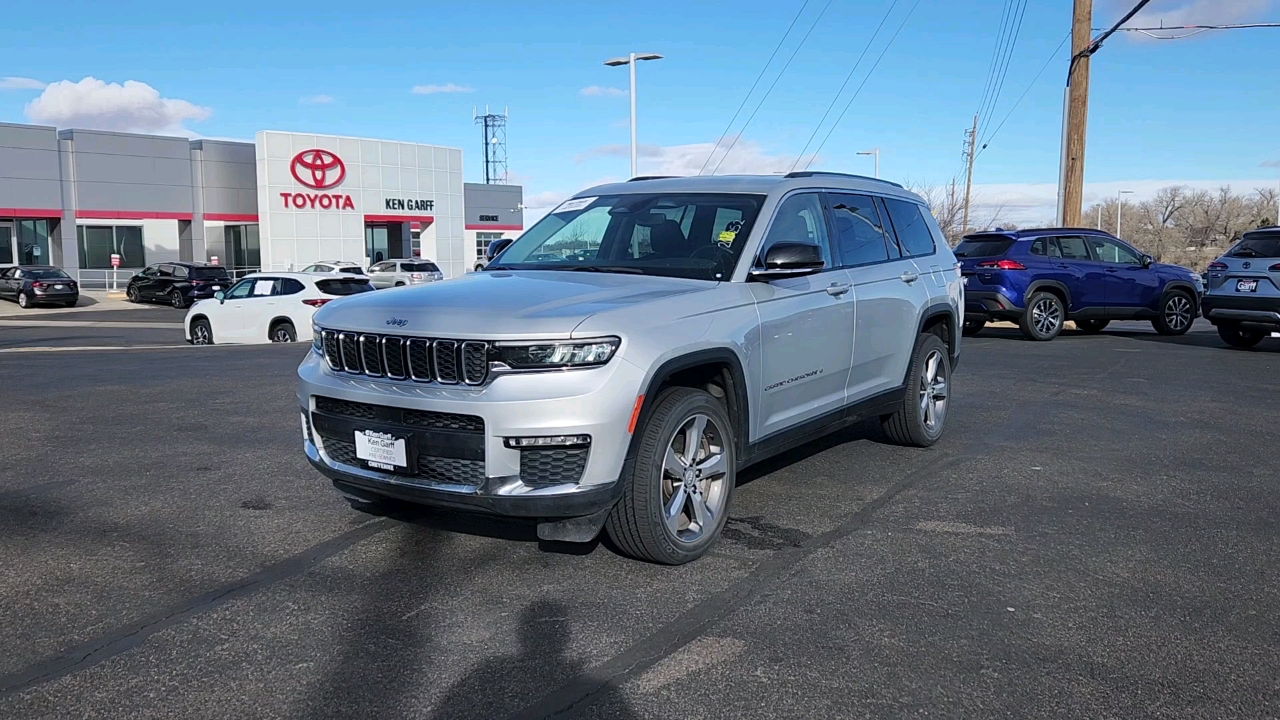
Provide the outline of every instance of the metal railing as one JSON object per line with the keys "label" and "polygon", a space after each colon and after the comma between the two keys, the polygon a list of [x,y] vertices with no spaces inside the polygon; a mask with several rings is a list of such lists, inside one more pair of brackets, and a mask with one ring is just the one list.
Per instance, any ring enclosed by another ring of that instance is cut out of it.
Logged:
{"label": "metal railing", "polygon": [[119,268],[117,269],[76,269],[76,276],[77,282],[81,290],[95,290],[118,291],[123,292],[130,278],[143,268]]}

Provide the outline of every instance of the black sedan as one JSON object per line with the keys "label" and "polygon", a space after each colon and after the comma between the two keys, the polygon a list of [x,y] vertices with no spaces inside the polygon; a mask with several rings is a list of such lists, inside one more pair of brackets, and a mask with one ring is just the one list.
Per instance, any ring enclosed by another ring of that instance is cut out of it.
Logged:
{"label": "black sedan", "polygon": [[166,302],[177,308],[185,308],[198,300],[211,298],[219,291],[228,289],[234,282],[224,267],[202,263],[180,262],[152,264],[129,279],[125,294],[130,302],[159,301]]}
{"label": "black sedan", "polygon": [[61,269],[53,266],[20,266],[6,268],[0,271],[0,297],[16,301],[21,307],[26,308],[41,304],[59,305],[71,308],[78,302],[79,290],[77,283]]}

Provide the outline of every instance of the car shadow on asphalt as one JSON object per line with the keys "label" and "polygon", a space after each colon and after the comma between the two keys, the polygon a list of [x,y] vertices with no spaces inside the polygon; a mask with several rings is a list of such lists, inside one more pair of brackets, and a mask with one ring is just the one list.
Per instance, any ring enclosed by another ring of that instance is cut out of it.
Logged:
{"label": "car shadow on asphalt", "polygon": [[[1228,350],[1230,348],[1218,336],[1216,332],[1201,330],[1195,330],[1179,336],[1167,336],[1151,331],[1108,329],[1097,333],[1086,333],[1075,330],[1063,330],[1061,334],[1050,343],[1062,343],[1099,341],[1117,337],[1146,342]],[[1010,328],[986,328],[977,336],[965,338],[969,342],[987,340],[1007,340],[1025,342],[1032,342],[1024,337],[1019,330]],[[1280,341],[1269,338],[1250,350],[1255,351],[1280,351]]]}
{"label": "car shadow on asphalt", "polygon": [[572,543],[549,541],[538,538],[536,519],[485,515],[480,513],[471,513],[396,501],[388,501],[365,512],[421,528],[523,543],[537,543],[541,550],[558,554],[579,555],[589,555],[600,543],[600,536],[588,543]]}

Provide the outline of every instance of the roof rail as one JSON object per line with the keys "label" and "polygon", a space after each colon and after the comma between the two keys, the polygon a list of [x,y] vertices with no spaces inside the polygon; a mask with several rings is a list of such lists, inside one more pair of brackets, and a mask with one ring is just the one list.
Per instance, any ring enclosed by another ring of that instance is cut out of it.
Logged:
{"label": "roof rail", "polygon": [[670,176],[657,175],[653,176],[637,176],[629,179],[625,182],[630,182],[676,178],[681,176]]}
{"label": "roof rail", "polygon": [[805,178],[817,176],[824,176],[839,177],[870,181],[886,184],[894,187],[903,188],[901,184],[894,182],[877,178],[855,174],[825,171],[806,171],[788,172],[784,177],[789,179],[800,178]]}

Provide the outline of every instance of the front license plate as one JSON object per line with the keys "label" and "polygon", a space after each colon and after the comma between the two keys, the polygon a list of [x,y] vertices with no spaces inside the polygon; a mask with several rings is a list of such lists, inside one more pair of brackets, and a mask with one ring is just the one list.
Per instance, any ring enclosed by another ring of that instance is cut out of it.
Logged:
{"label": "front license plate", "polygon": [[363,460],[371,467],[389,471],[407,471],[407,438],[370,430],[354,432],[356,458]]}
{"label": "front license plate", "polygon": [[1256,280],[1238,280],[1236,288],[1237,292],[1256,292],[1258,281]]}

